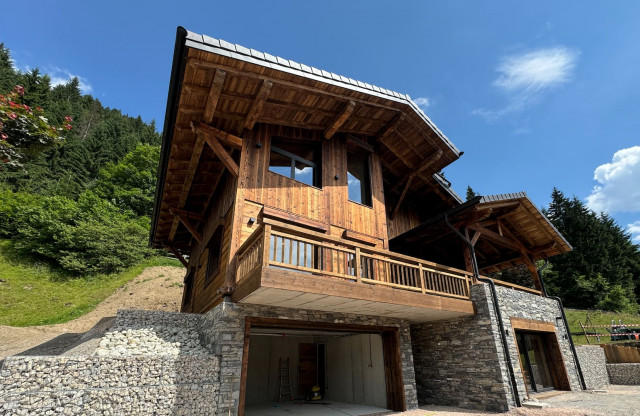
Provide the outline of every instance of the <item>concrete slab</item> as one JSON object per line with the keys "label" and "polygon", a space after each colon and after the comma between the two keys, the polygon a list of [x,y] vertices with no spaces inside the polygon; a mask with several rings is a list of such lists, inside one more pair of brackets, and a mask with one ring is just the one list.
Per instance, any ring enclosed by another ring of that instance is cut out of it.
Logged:
{"label": "concrete slab", "polygon": [[352,416],[378,415],[392,412],[390,410],[382,408],[341,402],[329,401],[324,401],[319,403],[289,402],[259,404],[255,405],[246,405],[245,410],[245,416],[271,416],[286,415],[309,416],[343,416],[347,415]]}

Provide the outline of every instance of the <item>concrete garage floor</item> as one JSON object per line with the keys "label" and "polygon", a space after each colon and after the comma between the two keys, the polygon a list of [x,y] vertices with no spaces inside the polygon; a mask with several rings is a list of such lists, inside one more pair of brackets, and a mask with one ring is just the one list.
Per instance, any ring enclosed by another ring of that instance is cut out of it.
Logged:
{"label": "concrete garage floor", "polygon": [[389,414],[392,412],[387,409],[376,407],[360,405],[356,404],[331,401],[322,401],[327,404],[315,403],[286,402],[276,403],[270,403],[255,405],[248,405],[245,410],[245,416],[276,416],[280,415],[313,416],[357,416],[372,415]]}

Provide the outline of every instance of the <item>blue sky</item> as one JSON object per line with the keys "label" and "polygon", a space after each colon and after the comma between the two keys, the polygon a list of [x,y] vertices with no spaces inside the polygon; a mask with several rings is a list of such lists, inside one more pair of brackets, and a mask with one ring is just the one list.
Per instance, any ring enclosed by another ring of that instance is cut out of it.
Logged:
{"label": "blue sky", "polygon": [[208,2],[128,2],[46,1],[4,3],[0,40],[11,49],[18,69],[38,67],[60,82],[78,75],[84,88],[108,106],[163,124],[176,27],[180,25],[195,31],[411,95],[438,126],[466,154],[444,171],[456,191],[463,195],[468,184],[483,195],[525,190],[537,206],[547,206],[553,186],[588,203],[593,209],[608,211],[640,240],[640,24],[640,1],[597,2],[481,1],[350,1],[304,2],[300,1]]}

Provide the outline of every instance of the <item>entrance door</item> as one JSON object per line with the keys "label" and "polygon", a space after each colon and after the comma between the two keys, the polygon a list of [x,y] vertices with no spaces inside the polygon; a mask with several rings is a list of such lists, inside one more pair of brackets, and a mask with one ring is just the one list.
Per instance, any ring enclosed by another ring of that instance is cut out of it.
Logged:
{"label": "entrance door", "polygon": [[543,335],[539,334],[522,332],[516,332],[521,365],[523,369],[524,378],[528,389],[533,392],[540,392],[554,389],[553,381],[549,367],[549,361],[545,352]]}
{"label": "entrance door", "polygon": [[313,386],[317,384],[318,377],[317,344],[311,343],[299,343],[299,350],[298,381],[298,396],[304,396],[309,395]]}

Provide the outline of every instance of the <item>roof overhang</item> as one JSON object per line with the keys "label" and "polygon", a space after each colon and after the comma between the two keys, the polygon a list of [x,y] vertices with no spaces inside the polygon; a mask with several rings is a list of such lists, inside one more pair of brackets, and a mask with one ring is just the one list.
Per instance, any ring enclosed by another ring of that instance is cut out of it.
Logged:
{"label": "roof overhang", "polygon": [[448,226],[446,220],[459,230],[467,230],[470,239],[474,242],[480,268],[482,272],[489,273],[526,263],[525,254],[533,261],[544,259],[571,251],[572,247],[555,227],[529,199],[524,192],[517,193],[487,196],[479,196],[430,219],[390,241],[390,247],[395,250],[411,247],[420,247],[424,254],[430,250],[440,249],[448,244],[461,245],[462,242]]}
{"label": "roof overhang", "polygon": [[[242,137],[243,131],[261,123],[321,131],[328,140],[338,133],[362,136],[378,149],[384,170],[399,181],[413,176],[413,189],[442,188],[435,174],[460,157],[461,153],[408,96],[346,77],[178,28],[163,133],[162,147],[150,241],[156,247],[168,244],[185,247],[190,246],[190,235],[170,210],[183,210],[202,215],[206,209],[215,187],[226,168],[218,153],[198,141],[198,136],[191,126],[204,124],[226,134]],[[226,147],[231,155],[234,149]]]}

